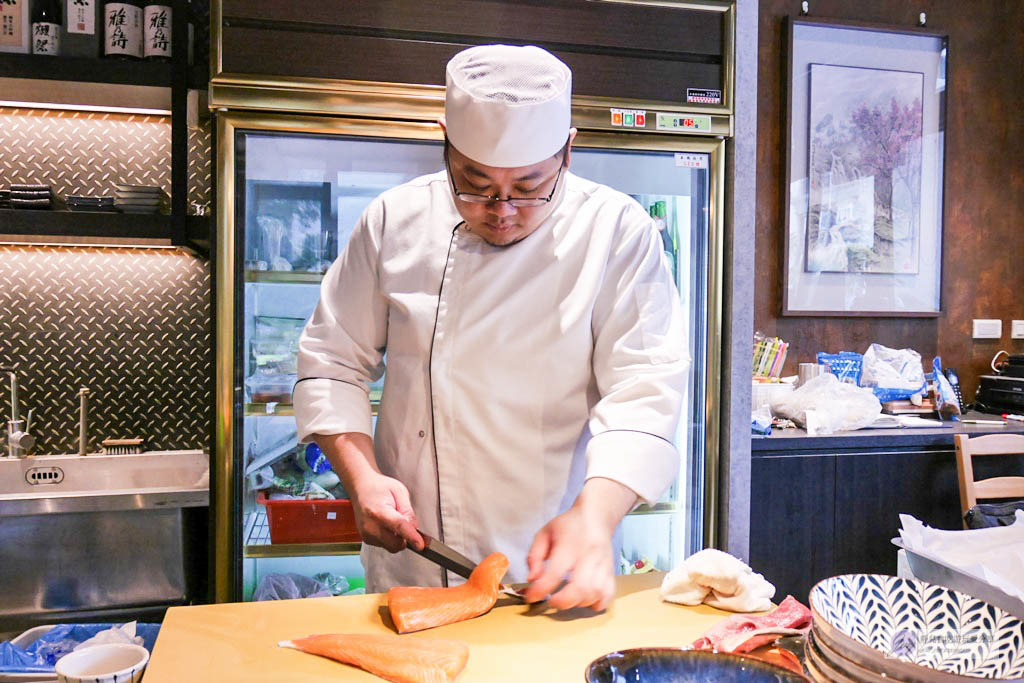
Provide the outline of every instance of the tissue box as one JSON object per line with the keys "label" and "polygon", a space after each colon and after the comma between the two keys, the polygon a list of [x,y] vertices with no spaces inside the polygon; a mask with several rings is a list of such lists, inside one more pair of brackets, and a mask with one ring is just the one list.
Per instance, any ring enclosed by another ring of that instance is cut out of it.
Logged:
{"label": "tissue box", "polygon": [[762,405],[766,404],[770,404],[773,400],[794,390],[794,385],[789,383],[770,383],[752,382],[752,410],[755,410]]}

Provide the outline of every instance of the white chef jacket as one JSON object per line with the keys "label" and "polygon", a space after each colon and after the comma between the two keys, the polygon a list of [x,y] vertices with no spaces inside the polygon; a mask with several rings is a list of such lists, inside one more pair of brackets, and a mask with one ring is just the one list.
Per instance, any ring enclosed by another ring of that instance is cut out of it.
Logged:
{"label": "white chef jacket", "polygon": [[[674,443],[688,365],[686,324],[655,225],[645,211],[627,195],[567,173],[552,214],[530,235],[512,246],[493,247],[466,229],[455,207],[445,172],[415,179],[378,196],[359,219],[346,248],[323,279],[320,302],[300,338],[294,404],[300,439],[346,432],[372,433],[378,468],[406,485],[421,528],[477,561],[498,550],[512,561],[506,581],[523,582],[527,576],[526,554],[537,530],[572,505],[587,477],[606,477],[628,486],[647,502],[655,502],[677,476],[680,458]],[[434,564],[407,550],[396,553],[363,545],[368,591],[380,591],[394,585],[440,585],[449,578]],[[367,385],[383,373],[386,351],[386,374],[376,431],[372,427]]]}

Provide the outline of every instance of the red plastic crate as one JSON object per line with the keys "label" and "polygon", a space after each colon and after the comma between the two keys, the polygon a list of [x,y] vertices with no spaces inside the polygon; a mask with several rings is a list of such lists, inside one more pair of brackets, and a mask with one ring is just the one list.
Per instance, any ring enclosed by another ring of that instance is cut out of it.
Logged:
{"label": "red plastic crate", "polygon": [[257,502],[266,507],[272,544],[357,542],[361,540],[355,521],[353,508],[350,500],[270,500],[262,491],[258,493]]}

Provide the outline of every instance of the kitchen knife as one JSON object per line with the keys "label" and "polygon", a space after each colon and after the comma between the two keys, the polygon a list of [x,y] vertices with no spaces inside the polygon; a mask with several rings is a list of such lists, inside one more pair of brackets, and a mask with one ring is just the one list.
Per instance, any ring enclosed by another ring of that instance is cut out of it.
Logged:
{"label": "kitchen knife", "polygon": [[[418,530],[425,543],[423,550],[416,550],[411,545],[407,546],[410,550],[464,578],[468,579],[476,565],[473,561],[442,542]],[[523,600],[521,592],[526,586],[513,587],[502,583],[499,589],[503,593]]]}
{"label": "kitchen knife", "polygon": [[419,532],[425,543],[423,550],[417,550],[410,545],[407,547],[425,558],[458,575],[468,579],[476,565],[476,563],[442,542],[420,531]]}

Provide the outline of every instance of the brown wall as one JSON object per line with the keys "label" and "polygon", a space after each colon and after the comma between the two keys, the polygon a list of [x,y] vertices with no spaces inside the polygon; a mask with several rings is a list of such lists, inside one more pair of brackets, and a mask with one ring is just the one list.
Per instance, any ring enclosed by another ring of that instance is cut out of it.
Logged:
{"label": "brown wall", "polygon": [[[923,0],[902,4],[889,0],[810,0],[811,16],[909,27],[916,25],[919,11],[927,12],[927,29],[949,35],[949,87],[947,94],[945,205],[941,316],[937,318],[872,318],[782,317],[784,204],[782,189],[786,161],[783,129],[785,124],[784,51],[787,39],[784,17],[799,13],[798,0],[762,0],[759,7],[758,150],[756,268],[759,278],[755,293],[755,329],[791,342],[786,371],[795,374],[797,362],[812,362],[816,351],[864,351],[872,341],[896,348],[911,347],[919,352],[928,369],[935,354],[941,355],[945,366],[959,369],[966,400],[972,400],[979,374],[985,374],[996,350],[1024,354],[1024,340],[1010,340],[1010,320],[1024,318],[1024,113],[1024,4],[1015,0]],[[1003,319],[1002,340],[971,340],[972,318]]]}

